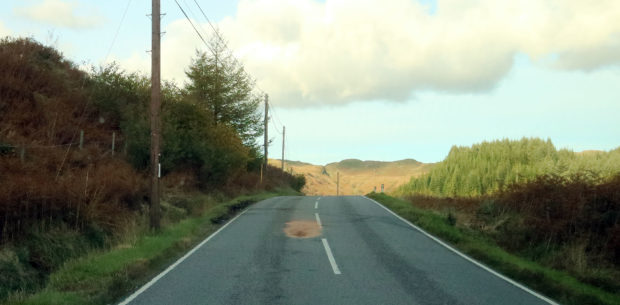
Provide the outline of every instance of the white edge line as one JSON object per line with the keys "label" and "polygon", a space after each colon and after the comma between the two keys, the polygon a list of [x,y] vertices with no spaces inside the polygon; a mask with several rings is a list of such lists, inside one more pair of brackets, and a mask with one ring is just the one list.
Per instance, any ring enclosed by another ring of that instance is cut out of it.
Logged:
{"label": "white edge line", "polygon": [[318,201],[316,201],[315,204],[314,208],[317,209],[318,209]]}
{"label": "white edge line", "polygon": [[316,220],[320,228],[321,226],[322,228],[322,224],[318,213],[315,213]]}
{"label": "white edge line", "polygon": [[322,238],[322,242],[324,246],[327,256],[333,270],[334,274],[339,275],[341,274],[339,267],[337,265],[329,245],[326,238]]}
{"label": "white edge line", "polygon": [[318,197],[317,201],[318,201],[323,197]]}
{"label": "white edge line", "polygon": [[149,288],[159,280],[196,251],[211,239],[233,222],[239,217],[245,213],[249,209],[246,209],[233,218],[204,240],[167,268],[162,272],[148,282],[135,292],[117,305],[126,305],[137,297]]}
{"label": "white edge line", "polygon": [[515,281],[499,273],[479,262],[472,258],[464,254],[437,238],[427,232],[409,221],[398,215],[380,203],[370,198],[363,196],[365,198],[375,203],[393,215],[436,242],[458,255],[481,268],[489,272],[511,284],[529,293],[550,304],[555,305],[559,305],[559,304],[548,298],[538,293]]}

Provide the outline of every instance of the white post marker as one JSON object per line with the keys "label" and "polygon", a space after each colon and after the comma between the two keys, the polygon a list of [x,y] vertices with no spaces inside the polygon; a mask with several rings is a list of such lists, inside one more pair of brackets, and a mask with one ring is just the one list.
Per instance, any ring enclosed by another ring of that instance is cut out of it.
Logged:
{"label": "white post marker", "polygon": [[318,225],[320,226],[318,227],[322,227],[322,224],[318,213],[315,213],[316,220]]}
{"label": "white post marker", "polygon": [[330,247],[326,239],[324,238],[322,238],[322,242],[324,246],[329,261],[332,267],[334,274],[339,275],[341,274],[341,272],[335,260]]}

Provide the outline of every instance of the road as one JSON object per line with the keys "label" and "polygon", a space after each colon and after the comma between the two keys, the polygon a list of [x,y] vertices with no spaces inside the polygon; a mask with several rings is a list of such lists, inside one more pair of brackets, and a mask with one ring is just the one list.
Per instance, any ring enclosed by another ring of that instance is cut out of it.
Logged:
{"label": "road", "polygon": [[[368,198],[358,197],[278,197],[256,203],[155,279],[127,298],[122,304],[355,304],[548,304],[549,302],[513,284],[442,245]],[[308,238],[291,237],[284,233],[286,222],[301,221],[312,229],[320,228],[320,236]]]}

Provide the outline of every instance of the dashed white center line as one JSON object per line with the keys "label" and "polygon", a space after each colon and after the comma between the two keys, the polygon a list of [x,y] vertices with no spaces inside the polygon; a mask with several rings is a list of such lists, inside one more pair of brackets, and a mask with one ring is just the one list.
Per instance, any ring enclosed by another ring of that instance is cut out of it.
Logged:
{"label": "dashed white center line", "polygon": [[339,275],[341,274],[340,270],[335,260],[327,240],[324,238],[322,238],[322,241],[329,261],[332,267],[334,274]]}
{"label": "dashed white center line", "polygon": [[[335,275],[339,275],[342,273],[341,272],[336,262],[328,242],[326,238],[322,238],[322,242],[329,261],[333,271]],[[319,213],[315,213],[316,220],[318,225],[322,228],[322,224],[319,215]],[[314,209],[318,209],[319,200],[322,198],[320,197],[319,196],[315,202]]]}

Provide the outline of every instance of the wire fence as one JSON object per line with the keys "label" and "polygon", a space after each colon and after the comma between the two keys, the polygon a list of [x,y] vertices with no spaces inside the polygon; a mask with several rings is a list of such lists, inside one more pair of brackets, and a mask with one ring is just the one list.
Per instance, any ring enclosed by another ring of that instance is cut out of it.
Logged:
{"label": "wire fence", "polygon": [[35,143],[25,144],[11,144],[0,141],[0,156],[10,156],[12,155],[20,158],[22,162],[26,162],[28,158],[28,154],[35,150],[39,151],[47,149],[70,148],[72,147],[79,150],[84,150],[85,145],[92,146],[97,146],[98,148],[102,148],[102,155],[114,155],[118,153],[126,153],[128,141],[124,136],[120,136],[115,132],[111,133],[108,140],[97,140],[87,139],[86,140],[84,130],[79,130],[80,137],[78,141],[56,144],[39,144]]}
{"label": "wire fence", "polygon": [[[94,135],[95,139],[89,139],[83,130],[78,130],[79,138],[71,142],[54,144],[31,143],[25,144],[8,143],[0,139],[0,193],[0,244],[6,243],[24,234],[28,228],[48,229],[53,223],[62,222],[79,229],[85,225],[94,214],[93,210],[103,208],[98,204],[110,195],[109,188],[119,184],[110,180],[105,172],[97,171],[98,161],[111,157],[125,157],[127,152],[127,138],[114,132],[105,137],[99,133]],[[116,171],[109,171],[112,175],[116,175]]]}

